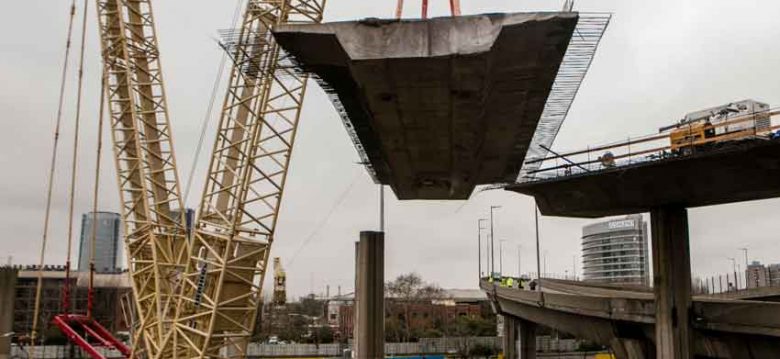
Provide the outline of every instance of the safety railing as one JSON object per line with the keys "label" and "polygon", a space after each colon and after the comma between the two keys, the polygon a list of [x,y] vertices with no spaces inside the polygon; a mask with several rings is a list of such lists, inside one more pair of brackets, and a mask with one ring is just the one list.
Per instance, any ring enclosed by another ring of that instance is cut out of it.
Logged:
{"label": "safety railing", "polygon": [[[685,157],[718,150],[718,146],[711,145],[731,144],[746,140],[772,140],[780,138],[780,124],[776,123],[780,108],[737,116],[725,121],[707,126],[707,130],[716,131],[738,124],[769,118],[770,126],[758,129],[754,128],[704,137],[695,136],[696,126],[701,123],[692,123],[680,125],[657,134],[628,138],[620,141],[586,148],[581,150],[559,153],[549,149],[546,157],[527,160],[526,165],[536,166],[536,169],[526,171],[520,182],[528,182],[613,169],[644,163]],[[687,131],[684,135],[685,142],[672,143],[672,132]]]}

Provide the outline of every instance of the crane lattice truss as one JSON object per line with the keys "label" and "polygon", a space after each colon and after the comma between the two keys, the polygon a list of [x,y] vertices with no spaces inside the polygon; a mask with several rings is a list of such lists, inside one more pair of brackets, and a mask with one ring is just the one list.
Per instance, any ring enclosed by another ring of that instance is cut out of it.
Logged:
{"label": "crane lattice truss", "polygon": [[139,355],[144,348],[148,357],[159,356],[164,335],[170,331],[175,311],[177,285],[188,253],[185,231],[181,224],[183,211],[171,211],[182,207],[164,88],[152,10],[149,0],[97,0],[106,92],[109,110],[115,162],[117,170],[129,268],[139,321],[136,326],[134,354]]}
{"label": "crane lattice truss", "polygon": [[274,234],[308,77],[295,72],[293,65],[274,40],[271,30],[276,25],[286,23],[316,23],[321,22],[325,0],[249,0],[240,28],[229,33],[223,45],[234,62],[207,177],[178,309],[173,344],[178,355],[189,357],[244,357],[247,342],[252,334]]}

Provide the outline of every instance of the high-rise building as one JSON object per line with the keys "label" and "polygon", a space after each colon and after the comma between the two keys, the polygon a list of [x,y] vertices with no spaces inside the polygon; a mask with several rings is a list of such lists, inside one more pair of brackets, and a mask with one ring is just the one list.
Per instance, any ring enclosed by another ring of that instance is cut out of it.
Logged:
{"label": "high-rise building", "polygon": [[121,219],[119,213],[107,212],[91,212],[83,214],[82,219],[79,253],[78,268],[81,271],[88,271],[89,268],[93,229],[93,223],[96,224],[95,230],[96,236],[95,245],[95,271],[98,273],[113,273],[121,270],[122,252],[122,244],[120,232],[121,224]]}
{"label": "high-rise building", "polygon": [[583,227],[582,241],[583,267],[584,281],[649,285],[649,271],[647,225],[641,215],[632,215],[627,217],[592,224]]}
{"label": "high-rise building", "polygon": [[765,287],[769,285],[769,277],[768,268],[762,264],[758,261],[753,261],[748,266],[746,270],[746,278],[747,282],[746,284],[747,288],[754,288]]}

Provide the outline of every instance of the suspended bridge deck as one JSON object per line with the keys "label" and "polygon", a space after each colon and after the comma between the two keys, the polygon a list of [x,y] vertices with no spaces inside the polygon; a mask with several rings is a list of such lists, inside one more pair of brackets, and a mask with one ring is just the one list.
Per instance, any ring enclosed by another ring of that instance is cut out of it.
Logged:
{"label": "suspended bridge deck", "polygon": [[377,183],[389,184],[399,199],[467,199],[477,184],[516,181],[529,148],[538,148],[532,142],[550,146],[575,95],[609,20],[609,15],[581,15],[571,12],[476,15],[420,20],[368,20],[310,25],[282,25],[274,31],[277,42],[289,53],[300,68],[315,75],[322,87],[330,94],[367,168]]}

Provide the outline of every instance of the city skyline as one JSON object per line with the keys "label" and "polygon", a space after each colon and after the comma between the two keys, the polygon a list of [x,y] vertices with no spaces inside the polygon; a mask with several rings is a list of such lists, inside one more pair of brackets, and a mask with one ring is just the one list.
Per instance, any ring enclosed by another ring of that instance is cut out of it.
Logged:
{"label": "city skyline", "polygon": [[[779,4],[736,4],[725,1],[630,4],[618,1],[578,1],[575,8],[584,11],[612,11],[615,15],[566,122],[552,148],[563,151],[650,133],[694,110],[752,97],[776,107],[780,102],[780,81],[772,81],[773,65],[780,62],[780,50],[754,44],[769,43],[780,36],[771,14],[780,11]],[[288,272],[291,297],[307,293],[312,282],[352,288],[354,244],[358,231],[378,228],[377,188],[366,175],[333,107],[319,87],[313,84],[304,111],[272,256],[281,256]],[[67,4],[36,0],[13,4],[9,13],[38,13],[49,20],[27,33],[27,39],[9,38],[0,63],[7,85],[0,92],[0,107],[15,123],[14,129],[0,134],[9,151],[0,155],[0,160],[8,169],[1,192],[0,225],[8,233],[0,242],[17,263],[37,263],[43,218],[44,184],[56,106],[56,80],[61,65]],[[505,249],[514,254],[517,243],[522,246],[523,272],[535,267],[532,199],[503,191],[476,192],[468,202],[400,202],[387,190],[387,276],[414,271],[449,288],[474,288],[476,219],[487,217],[490,205],[503,206],[496,213],[496,238],[506,238]],[[218,29],[230,28],[234,7],[221,3],[190,1],[185,18],[176,4],[161,2],[155,8],[178,160],[183,182],[188,180],[204,112],[222,53],[214,40]],[[780,215],[772,210],[780,201],[770,200],[691,209],[692,271],[705,276],[730,270],[729,257],[742,258],[738,247],[750,247],[751,259],[780,263],[772,233]],[[93,17],[89,17],[83,136],[77,187],[77,214],[90,209],[100,60]],[[57,171],[47,264],[65,263],[67,156],[72,135],[73,99],[68,97],[61,144],[61,166]],[[542,252],[548,251],[548,271],[565,272],[579,251],[580,228],[591,220],[541,217]],[[394,5],[391,1],[381,6],[354,1],[335,2],[326,12],[326,21],[391,15]],[[560,9],[560,1],[530,1],[521,5],[505,0],[483,4],[464,2],[463,13]],[[99,209],[118,208],[116,181],[110,154],[104,151]],[[205,162],[200,156],[186,206],[198,206]],[[0,25],[8,33],[29,26],[22,15]],[[504,268],[516,268],[515,255],[505,255]],[[213,119],[202,152],[208,153],[213,134]],[[444,15],[444,4],[433,2],[431,14]],[[724,40],[731,44],[727,52],[719,44]],[[728,27],[718,19],[730,18]],[[70,77],[69,89],[76,81]]]}

